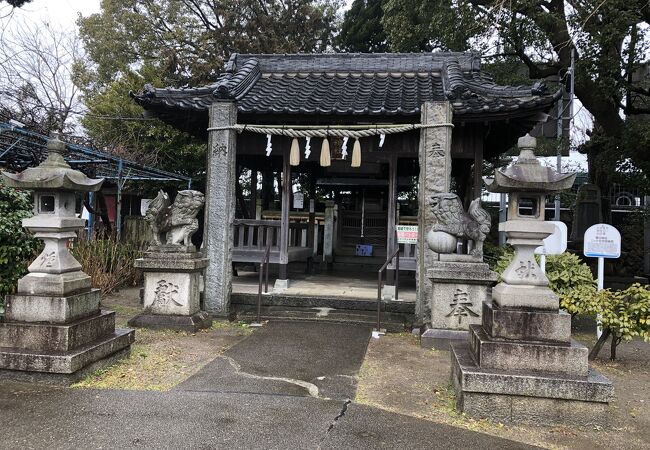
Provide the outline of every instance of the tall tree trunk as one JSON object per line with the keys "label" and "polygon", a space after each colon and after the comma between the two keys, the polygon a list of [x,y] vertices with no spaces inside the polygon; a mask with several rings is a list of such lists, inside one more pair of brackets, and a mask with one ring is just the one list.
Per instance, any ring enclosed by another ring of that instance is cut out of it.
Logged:
{"label": "tall tree trunk", "polygon": [[590,352],[588,356],[588,358],[590,361],[595,359],[598,355],[601,349],[607,340],[611,333],[611,331],[607,328],[605,329],[604,329],[601,336],[596,343]]}
{"label": "tall tree trunk", "polygon": [[613,334],[612,337],[610,351],[610,360],[614,361],[615,359],[616,361],[616,353],[617,347],[620,343],[622,339],[615,334]]}

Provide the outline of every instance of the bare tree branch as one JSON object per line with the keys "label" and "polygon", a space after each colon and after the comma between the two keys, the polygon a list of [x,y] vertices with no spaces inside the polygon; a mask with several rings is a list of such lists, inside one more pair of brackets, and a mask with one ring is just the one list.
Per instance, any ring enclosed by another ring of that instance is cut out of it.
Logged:
{"label": "bare tree branch", "polygon": [[57,129],[61,130],[71,126],[70,119],[72,113],[82,105],[78,97],[79,90],[73,81],[73,66],[83,56],[78,36],[75,32],[56,30],[46,22],[30,25],[23,22],[12,24],[13,30],[10,37],[5,37],[0,48],[0,100],[4,115],[11,114],[17,120],[31,122],[45,132]]}

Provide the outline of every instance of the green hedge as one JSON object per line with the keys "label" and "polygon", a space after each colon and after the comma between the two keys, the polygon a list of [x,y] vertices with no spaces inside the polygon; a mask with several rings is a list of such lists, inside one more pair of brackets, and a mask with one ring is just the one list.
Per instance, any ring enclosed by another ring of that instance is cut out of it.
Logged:
{"label": "green hedge", "polygon": [[4,296],[15,291],[17,280],[26,274],[28,266],[41,247],[42,243],[21,226],[22,219],[32,216],[32,203],[30,194],[5,186],[0,179],[0,315],[4,312]]}

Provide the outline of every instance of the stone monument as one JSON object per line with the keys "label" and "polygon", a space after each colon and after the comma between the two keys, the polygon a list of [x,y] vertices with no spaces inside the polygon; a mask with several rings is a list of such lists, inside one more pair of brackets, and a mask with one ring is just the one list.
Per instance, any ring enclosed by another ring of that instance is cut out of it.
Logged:
{"label": "stone monument", "polygon": [[[483,260],[483,243],[490,230],[491,222],[489,214],[481,208],[479,197],[472,201],[466,214],[458,195],[450,193],[441,193],[432,195],[430,205],[435,220],[426,236],[426,241],[429,249],[434,255],[431,266],[427,271],[427,278],[432,282],[432,294],[425,309],[427,328],[421,336],[421,346],[426,347],[448,347],[450,340],[466,340],[470,324],[481,323],[482,303],[489,298],[491,286],[496,282],[496,275]],[[468,254],[457,254],[458,239],[467,239],[469,246]]]}
{"label": "stone monument", "polygon": [[492,301],[484,302],[482,325],[470,325],[469,342],[452,343],[452,380],[457,393],[456,404],[458,409],[471,415],[500,421],[542,424],[598,424],[604,421],[613,390],[611,383],[588,366],[588,349],[571,339],[571,315],[559,310],[559,299],[548,287],[549,282],[535,260],[534,251],[554,230],[553,224],[544,221],[546,195],[555,194],[572,186],[576,174],[558,174],[551,168],[540,165],[533,152],[537,141],[528,135],[519,139],[520,154],[517,162],[504,170],[498,170],[488,185],[489,191],[509,194],[508,221],[499,225],[515,250],[514,258],[502,275],[502,281],[492,290]]}
{"label": "stone monument", "polygon": [[193,190],[179,191],[172,205],[166,192],[160,191],[158,195],[150,204],[145,216],[153,231],[154,243],[145,253],[144,257],[135,260],[135,267],[140,268],[144,271],[144,312],[131,319],[129,325],[138,327],[161,328],[194,331],[211,326],[212,321],[208,314],[200,309],[200,285],[203,270],[207,267],[208,261],[191,243],[191,237],[198,229],[197,214],[203,206],[205,199],[203,193]]}
{"label": "stone monument", "polygon": [[18,281],[17,293],[6,297],[5,323],[0,323],[0,377],[66,384],[74,382],[91,372],[114,363],[118,359],[128,355],[134,338],[134,330],[115,328],[115,312],[100,309],[100,290],[91,288],[91,278],[81,270],[81,265],[68,250],[67,243],[86,222],[75,215],[76,192],[95,192],[101,188],[104,179],[89,179],[82,173],[71,168],[64,159],[65,144],[56,137],[47,142],[48,155],[46,160],[35,168],[29,168],[19,174],[1,173],[7,185],[15,188],[32,190],[34,194],[34,216],[23,220],[22,225],[44,241],[44,249],[28,268],[29,273]]}
{"label": "stone monument", "polygon": [[601,193],[597,185],[589,183],[585,183],[578,188],[577,196],[575,202],[573,214],[573,219],[570,239],[578,249],[579,248],[584,236],[586,230],[593,225],[599,223],[603,223]]}

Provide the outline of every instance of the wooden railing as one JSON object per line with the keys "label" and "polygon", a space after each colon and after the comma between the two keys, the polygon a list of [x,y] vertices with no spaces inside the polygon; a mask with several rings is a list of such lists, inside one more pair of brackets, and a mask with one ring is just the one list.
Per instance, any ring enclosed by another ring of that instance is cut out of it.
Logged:
{"label": "wooden railing", "polygon": [[[272,252],[280,250],[280,243],[281,221],[271,220],[236,219],[233,221],[234,233],[234,248],[240,250],[263,250],[267,247],[270,247]],[[308,238],[309,224],[305,223],[289,223],[288,247],[299,247],[308,248],[310,242]]]}
{"label": "wooden railing", "polygon": [[278,251],[280,244],[280,236],[281,222],[272,220],[235,219],[233,222],[234,230],[234,236],[233,241],[234,247],[239,249],[262,250],[269,246],[272,251]]}

